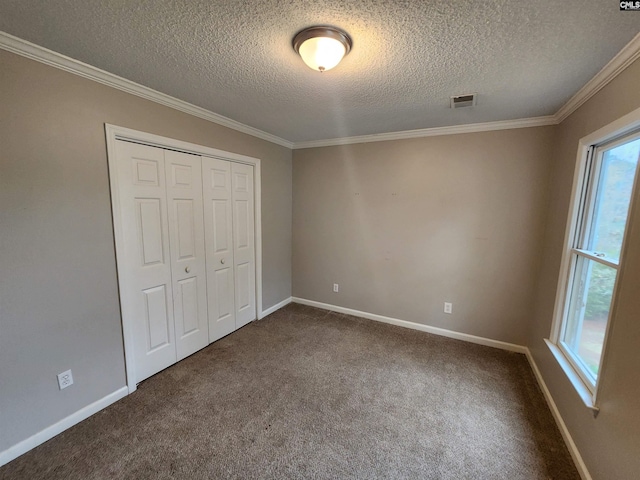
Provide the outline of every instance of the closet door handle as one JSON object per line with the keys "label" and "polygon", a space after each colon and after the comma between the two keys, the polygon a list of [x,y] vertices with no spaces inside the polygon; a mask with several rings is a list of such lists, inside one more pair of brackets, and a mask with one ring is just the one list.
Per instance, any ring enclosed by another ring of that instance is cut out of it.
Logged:
{"label": "closet door handle", "polygon": [[188,273],[192,270],[190,268],[188,265],[185,269],[185,272]]}
{"label": "closet door handle", "polygon": [[223,257],[221,260],[221,264],[225,264],[225,260]]}

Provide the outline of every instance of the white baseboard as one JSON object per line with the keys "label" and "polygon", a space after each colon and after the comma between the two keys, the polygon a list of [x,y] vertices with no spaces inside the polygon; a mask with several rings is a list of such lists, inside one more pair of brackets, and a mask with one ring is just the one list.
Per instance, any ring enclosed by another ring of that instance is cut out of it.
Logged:
{"label": "white baseboard", "polygon": [[282,308],[292,302],[292,297],[288,297],[288,298],[262,311],[260,316],[259,319],[261,319]]}
{"label": "white baseboard", "polygon": [[525,354],[529,362],[547,403],[552,413],[554,418],[572,458],[580,475],[583,480],[593,480],[572,437],[562,417],[535,361],[529,349],[527,347]]}
{"label": "white baseboard", "polygon": [[398,319],[352,309],[328,304],[296,297],[292,297],[292,302],[328,310],[360,317],[372,320],[430,333],[437,335],[469,342],[519,353],[526,353],[528,348],[515,344],[458,332],[441,328]]}
{"label": "white baseboard", "polygon": [[23,454],[52,438],[67,429],[75,425],[124,397],[128,394],[128,388],[125,386],[100,399],[93,403],[77,411],[63,419],[0,453],[0,466],[4,465]]}
{"label": "white baseboard", "polygon": [[[593,480],[572,438],[535,361],[528,348],[520,345],[490,339],[393,318],[347,308],[295,297],[290,297],[261,312],[261,319],[293,302],[328,310],[360,317],[456,339],[501,349],[525,354],[530,364],[547,403],[557,424],[582,480]],[[0,453],[0,466],[4,465],[16,458],[50,439],[126,396],[129,390],[125,386],[63,419]]]}
{"label": "white baseboard", "polygon": [[525,354],[531,366],[537,381],[561,433],[582,480],[593,480],[569,432],[533,358],[528,348],[524,346],[495,340],[416,323],[333,305],[296,297],[292,297],[291,301],[296,303],[360,317],[443,336],[501,349]]}
{"label": "white baseboard", "polygon": [[[4,465],[30,450],[47,441],[66,430],[124,397],[135,390],[135,383],[131,392],[126,386],[85,407],[54,424],[0,453],[0,466]],[[293,298],[289,297],[284,300],[261,312],[259,319],[263,318],[270,314],[291,303]]]}

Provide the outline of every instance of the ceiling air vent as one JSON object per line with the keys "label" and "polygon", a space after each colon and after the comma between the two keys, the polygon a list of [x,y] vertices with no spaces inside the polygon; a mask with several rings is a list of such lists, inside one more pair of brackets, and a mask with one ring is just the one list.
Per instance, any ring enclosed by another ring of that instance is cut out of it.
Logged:
{"label": "ceiling air vent", "polygon": [[468,94],[453,96],[450,97],[450,106],[452,109],[475,106],[477,98],[477,94],[473,93],[474,94]]}

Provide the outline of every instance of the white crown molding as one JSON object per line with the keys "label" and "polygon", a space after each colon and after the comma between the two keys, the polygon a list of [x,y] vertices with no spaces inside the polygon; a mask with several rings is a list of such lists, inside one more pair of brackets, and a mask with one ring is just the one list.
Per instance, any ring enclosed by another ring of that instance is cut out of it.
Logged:
{"label": "white crown molding", "polygon": [[4,32],[0,31],[0,48],[25,57],[60,69],[157,103],[186,113],[225,127],[283,146],[289,148],[293,148],[293,143],[279,137],[241,123],[197,106],[170,96],[92,66],[53,51],[37,45]]}
{"label": "white crown molding", "polygon": [[103,84],[235,130],[292,149],[299,149],[405,139],[531,127],[555,125],[563,121],[631,64],[640,57],[640,33],[633,38],[614,58],[553,115],[520,119],[441,127],[312,141],[300,142],[292,142],[175,98],[37,45],[4,32],[0,31],[0,48]]}
{"label": "white crown molding", "polygon": [[554,125],[559,124],[616,77],[630,65],[640,57],[640,32],[609,62],[553,115],[512,120],[460,125],[396,132],[321,140],[294,143],[293,149],[299,149],[373,142],[465,133],[484,132],[488,131]]}
{"label": "white crown molding", "polygon": [[430,128],[386,133],[359,136],[336,138],[324,140],[301,142],[294,143],[293,149],[299,149],[365,143],[426,137],[479,132],[553,125],[558,123],[555,116],[543,116],[520,119],[480,123]]}
{"label": "white crown molding", "polygon": [[559,109],[555,114],[558,124],[564,120],[611,81],[625,69],[640,57],[640,32],[609,62],[588,82]]}

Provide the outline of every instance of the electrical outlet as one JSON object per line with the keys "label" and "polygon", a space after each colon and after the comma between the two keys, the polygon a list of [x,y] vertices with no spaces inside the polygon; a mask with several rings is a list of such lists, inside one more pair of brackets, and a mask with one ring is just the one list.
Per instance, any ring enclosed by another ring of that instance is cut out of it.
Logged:
{"label": "electrical outlet", "polygon": [[339,292],[339,284],[335,283],[333,285],[333,292]]}
{"label": "electrical outlet", "polygon": [[452,312],[452,303],[446,302],[444,304],[444,313],[449,314],[453,313]]}
{"label": "electrical outlet", "polygon": [[59,386],[60,390],[72,385],[73,383],[72,371],[71,370],[67,370],[67,371],[61,373],[57,375],[58,381]]}

